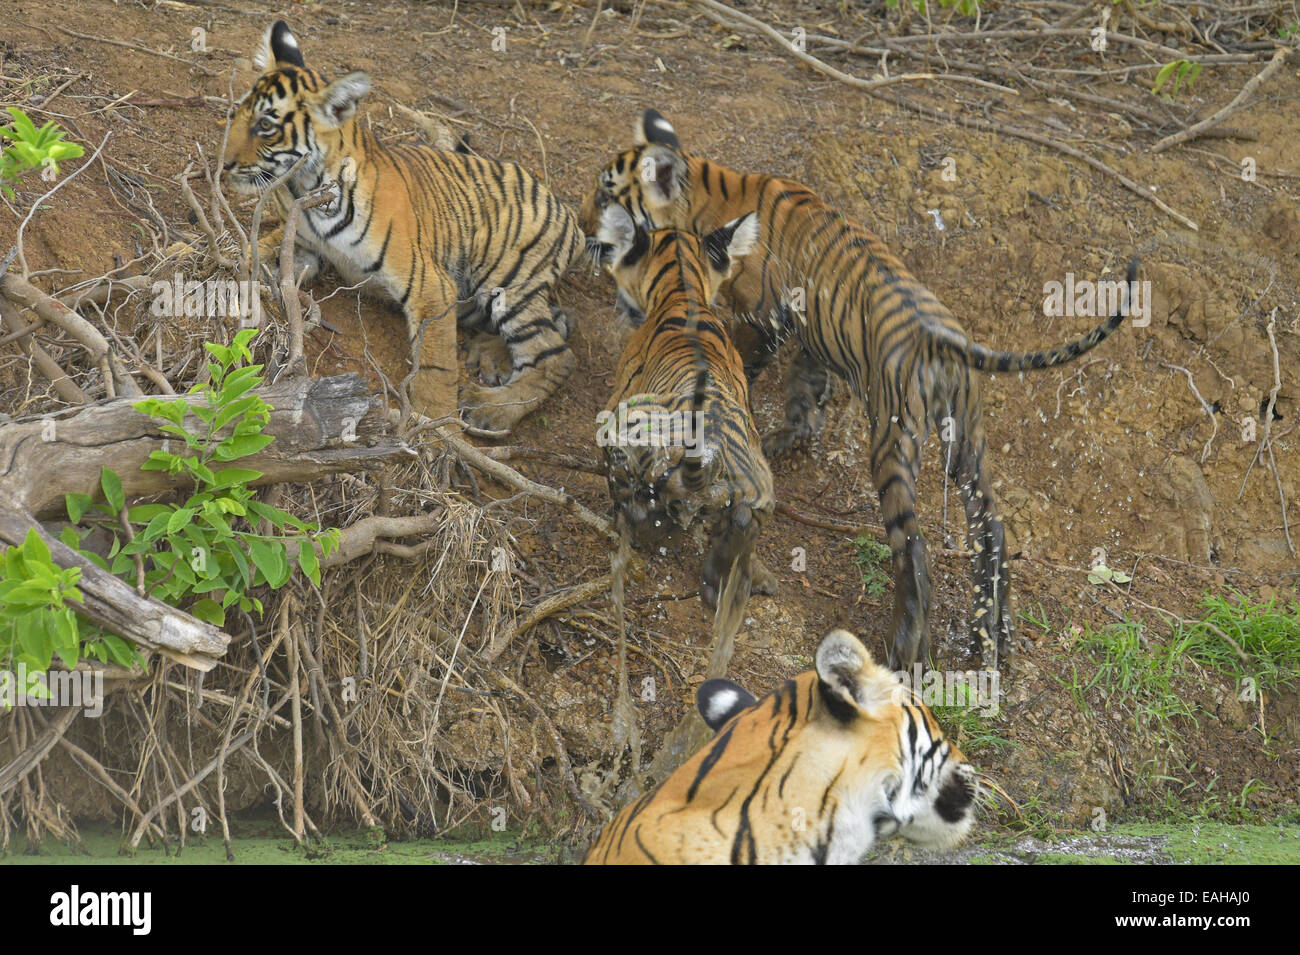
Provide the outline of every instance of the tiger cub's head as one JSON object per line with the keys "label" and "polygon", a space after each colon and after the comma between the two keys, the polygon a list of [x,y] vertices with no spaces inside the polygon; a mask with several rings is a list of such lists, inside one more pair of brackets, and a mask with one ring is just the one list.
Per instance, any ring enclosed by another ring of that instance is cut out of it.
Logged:
{"label": "tiger cub's head", "polygon": [[757,218],[752,213],[736,219],[703,237],[673,228],[649,228],[635,219],[620,205],[607,205],[602,212],[595,236],[595,254],[598,264],[608,269],[617,284],[619,307],[634,326],[640,325],[651,305],[676,294],[698,306],[708,307],[722,284],[736,271],[741,259],[752,251],[757,241]]}
{"label": "tiger cub's head", "polygon": [[[974,771],[957,747],[947,740],[934,717],[888,669],[874,662],[863,644],[849,632],[836,629],[825,636],[815,653],[815,667],[760,702],[729,680],[710,680],[698,690],[699,710],[709,726],[719,732],[708,772],[700,779],[691,804],[699,807],[729,805],[737,791],[748,796],[750,811],[766,818],[751,820],[758,849],[764,837],[791,855],[809,851],[815,860],[854,862],[876,841],[896,835],[929,847],[948,848],[960,843],[971,829],[977,785]],[[791,829],[790,820],[796,809],[806,826],[802,834]]]}
{"label": "tiger cub's head", "polygon": [[[689,225],[685,203],[680,201],[687,186],[688,164],[672,125],[654,109],[647,109],[635,125],[633,147],[618,154],[598,173],[593,190],[587,195],[580,212],[580,225],[586,235],[596,236],[603,212],[611,206],[622,206],[637,224],[646,230],[670,226],[684,229]],[[595,257],[595,244],[589,240],[588,251]]]}
{"label": "tiger cub's head", "polygon": [[317,183],[344,142],[344,132],[355,116],[358,101],[370,90],[370,78],[363,72],[352,72],[330,83],[319,73],[306,67],[298,42],[284,20],[277,20],[267,31],[252,59],[255,67],[262,71],[233,118],[223,159],[223,171],[236,191],[258,194],[291,169],[302,157],[308,156],[295,178],[299,182]]}
{"label": "tiger cub's head", "polygon": [[[704,502],[698,493],[713,483],[721,463],[706,438],[702,417],[704,389],[710,370],[699,339],[703,335],[723,336],[709,352],[732,347],[708,307],[720,285],[733,273],[740,258],[749,253],[757,240],[753,215],[743,217],[703,237],[673,229],[644,230],[618,205],[606,207],[598,230],[599,258],[615,279],[620,309],[633,326],[641,326],[649,314],[666,330],[661,336],[658,326],[648,341],[633,340],[620,364],[620,380],[630,361],[642,366],[648,358],[643,349],[676,350],[682,361],[677,391],[666,395],[643,393],[626,395],[603,415],[597,441],[605,452],[610,492],[619,526],[628,531],[635,546],[652,545],[675,526],[687,526]],[[686,430],[680,397],[691,398],[690,430]],[[635,380],[627,383],[639,393],[648,382]]]}

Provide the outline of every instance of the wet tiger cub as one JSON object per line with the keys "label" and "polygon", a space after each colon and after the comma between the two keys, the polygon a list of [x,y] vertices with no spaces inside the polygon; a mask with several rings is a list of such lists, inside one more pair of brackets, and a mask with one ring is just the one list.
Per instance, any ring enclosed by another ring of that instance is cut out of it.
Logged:
{"label": "wet tiger cub", "polygon": [[[1001,352],[971,341],[955,317],[870,230],[832,208],[805,186],[783,177],[738,172],[684,151],[672,125],[655,110],[646,110],[637,126],[635,147],[621,152],[601,170],[582,210],[586,229],[612,204],[625,208],[642,228],[679,228],[705,235],[720,223],[751,213],[758,217],[758,251],[746,259],[723,291],[742,320],[763,331],[770,342],[769,356],[789,336],[800,343],[787,396],[786,425],[766,448],[771,455],[815,429],[829,369],[845,379],[866,410],[871,428],[870,465],[892,554],[895,585],[889,661],[903,670],[929,658],[931,583],[925,540],[915,513],[920,456],[931,426],[940,431],[946,446],[947,470],[963,499],[975,592],[969,627],[988,669],[1015,648],[1004,533],[984,459],[986,443],[981,402],[981,372],[1050,368],[1088,352],[1120,327],[1129,307],[1124,293],[1115,314],[1072,342],[1037,352]],[[1136,259],[1121,290],[1128,294],[1136,277]]]}
{"label": "wet tiger cub", "polygon": [[950,848],[963,840],[971,828],[977,785],[974,771],[956,746],[947,741],[927,707],[914,701],[893,674],[875,663],[861,643],[845,630],[834,630],[823,639],[815,654],[815,669],[801,674],[761,701],[730,681],[710,679],[697,691],[700,713],[717,735],[655,790],[623,809],[603,830],[586,854],[585,864],[854,864],[879,840],[897,835],[929,847]]}
{"label": "wet tiger cub", "polygon": [[[411,391],[416,410],[435,415],[448,414],[456,407],[457,365],[456,320],[475,319],[504,340],[512,360],[500,387],[469,386],[464,396],[468,424],[485,431],[506,432],[564,383],[576,362],[566,343],[567,319],[553,314],[549,299],[555,283],[581,252],[582,237],[573,214],[520,166],[420,145],[382,143],[356,116],[358,102],[371,88],[368,75],[354,71],[332,82],[306,66],[296,39],[282,20],[268,30],[253,61],[262,72],[233,119],[223,160],[225,175],[238,190],[260,194],[301,162],[274,198],[284,214],[292,200],[324,186],[335,186],[338,195],[327,205],[302,210],[296,237],[295,271],[309,279],[324,265],[331,265],[348,285],[366,284],[398,302],[405,316],[415,369]],[[281,238],[277,232],[262,241],[262,260],[272,262]]]}
{"label": "wet tiger cub", "polygon": [[601,418],[598,442],[603,447],[618,526],[639,547],[651,542],[675,525],[687,527],[699,511],[714,525],[702,575],[701,599],[714,610],[731,566],[737,566],[737,598],[743,601],[752,592],[775,593],[776,579],[751,556],[761,525],[774,509],[773,482],[749,408],[748,387],[741,360],[709,301],[755,242],[755,217],[745,216],[702,237],[669,229],[645,231],[619,206],[609,207],[598,231],[601,259],[615,279],[621,305],[634,323],[641,320],[619,360],[616,387]]}

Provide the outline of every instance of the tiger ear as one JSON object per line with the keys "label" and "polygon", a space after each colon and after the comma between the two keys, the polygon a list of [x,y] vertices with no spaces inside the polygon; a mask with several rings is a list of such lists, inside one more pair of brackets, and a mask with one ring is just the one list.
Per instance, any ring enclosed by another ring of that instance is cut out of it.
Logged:
{"label": "tiger ear", "polygon": [[680,149],[680,144],[674,128],[659,112],[653,109],[647,109],[638,119],[634,129],[635,144],[641,146],[656,143],[668,146],[675,150]]}
{"label": "tiger ear", "polygon": [[630,252],[646,243],[646,234],[634,221],[626,209],[616,204],[610,204],[604,209],[596,237],[601,246],[601,262],[605,265],[612,266],[622,261]]}
{"label": "tiger ear", "polygon": [[887,669],[875,663],[866,648],[854,635],[837,628],[826,635],[816,651],[815,660],[820,692],[832,715],[840,721],[848,722],[861,710],[869,719],[881,716],[891,704],[901,700],[901,684]]}
{"label": "tiger ear", "polygon": [[687,174],[687,163],[675,147],[651,142],[643,150],[638,165],[637,174],[641,180],[646,204],[653,208],[661,208],[675,202],[682,194],[683,182]]}
{"label": "tiger ear", "polygon": [[253,54],[252,61],[255,68],[262,72],[266,72],[278,65],[291,65],[304,68],[305,64],[298,42],[287,24],[284,20],[277,20],[263,35],[257,49]]}
{"label": "tiger ear", "polygon": [[736,683],[723,679],[711,679],[702,684],[697,691],[697,706],[702,717],[711,730],[716,731],[741,711],[753,705],[757,701],[754,696]]}
{"label": "tiger ear", "polygon": [[312,111],[313,116],[325,129],[340,126],[354,116],[359,100],[367,94],[371,87],[371,81],[367,73],[357,71],[348,74],[331,83],[316,96]]}
{"label": "tiger ear", "polygon": [[730,222],[705,236],[703,245],[710,262],[717,272],[725,277],[730,275],[738,260],[752,251],[758,241],[757,214],[751,212]]}

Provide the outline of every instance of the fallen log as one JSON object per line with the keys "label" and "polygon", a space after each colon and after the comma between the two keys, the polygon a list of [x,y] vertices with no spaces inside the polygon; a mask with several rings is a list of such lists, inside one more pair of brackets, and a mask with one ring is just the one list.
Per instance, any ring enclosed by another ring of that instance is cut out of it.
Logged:
{"label": "fallen log", "polygon": [[[179,478],[162,471],[140,471],[150,452],[167,448],[169,439],[158,423],[133,409],[133,399],[116,399],[61,413],[0,424],[0,506],[27,512],[38,519],[64,517],[64,494],[75,493],[99,494],[100,469],[107,467],[120,477],[127,498],[162,492],[176,486]],[[256,484],[313,481],[326,474],[377,468],[415,453],[392,434],[385,411],[358,374],[316,379],[298,378],[261,388],[257,392],[273,409],[264,432],[277,439],[261,452],[239,460],[238,465],[263,472]],[[197,431],[203,425],[191,414],[185,426]]]}
{"label": "fallen log", "polygon": [[[226,650],[230,637],[220,630],[162,602],[141,595],[134,588],[90,562],[40,525],[39,519],[64,517],[65,493],[99,494],[101,468],[109,468],[119,476],[127,499],[177,488],[184,478],[161,471],[140,471],[152,450],[165,450],[169,439],[155,421],[133,409],[131,399],[117,399],[54,415],[0,424],[0,550],[21,544],[30,530],[36,529],[59,566],[81,568],[79,587],[85,603],[75,608],[80,616],[136,644],[200,670],[209,670]],[[326,474],[375,468],[411,455],[414,451],[392,434],[382,403],[371,395],[359,374],[319,379],[299,378],[261,388],[257,392],[273,409],[264,431],[277,439],[259,453],[239,460],[239,465],[263,472],[258,484],[313,481]],[[186,426],[198,431],[201,423],[191,414]]]}

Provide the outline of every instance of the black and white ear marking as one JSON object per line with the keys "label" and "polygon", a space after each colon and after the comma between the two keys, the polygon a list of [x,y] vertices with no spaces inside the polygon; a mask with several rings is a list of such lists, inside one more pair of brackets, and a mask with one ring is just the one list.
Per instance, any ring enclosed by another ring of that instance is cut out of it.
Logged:
{"label": "black and white ear marking", "polygon": [[320,94],[319,109],[327,125],[341,125],[355,114],[358,101],[367,94],[371,87],[371,81],[367,73],[357,71],[348,74],[329,84]]}
{"label": "black and white ear marking", "polygon": [[711,679],[702,684],[697,692],[697,704],[699,711],[705,722],[712,730],[716,731],[741,711],[755,704],[756,698],[744,688],[733,682],[723,679]]}
{"label": "black and white ear marking", "polygon": [[758,242],[757,213],[749,213],[728,223],[724,226],[708,234],[704,239],[704,249],[715,270],[724,276],[729,275],[732,267],[740,258],[750,253]]}
{"label": "black and white ear marking", "polygon": [[663,144],[653,143],[645,147],[639,160],[637,174],[643,182],[645,202],[652,207],[659,208],[675,202],[681,194],[687,167],[686,162],[674,148]]}
{"label": "black and white ear marking", "polygon": [[300,47],[290,28],[284,20],[277,20],[264,33],[257,49],[252,56],[252,63],[257,70],[265,73],[281,63],[304,68],[304,61]]}
{"label": "black and white ear marking", "polygon": [[680,144],[676,133],[672,125],[657,111],[653,109],[647,109],[639,119],[635,131],[635,141],[637,145],[644,145],[654,143],[671,147],[675,150],[680,149]]}
{"label": "black and white ear marking", "polygon": [[610,204],[604,209],[596,236],[597,241],[601,244],[601,264],[613,265],[631,258],[626,264],[632,264],[632,254],[639,249],[643,252],[648,242],[645,232],[634,221],[626,209],[616,204]]}
{"label": "black and white ear marking", "polygon": [[289,64],[299,67],[305,67],[304,59],[299,44],[286,22],[278,19],[271,28],[270,39],[271,50],[276,62]]}
{"label": "black and white ear marking", "polygon": [[837,628],[824,637],[815,654],[815,665],[819,678],[821,696],[833,716],[844,723],[857,716],[859,706],[869,717],[875,717],[889,704],[901,698],[901,686],[889,671],[875,663],[864,645],[853,634]]}

